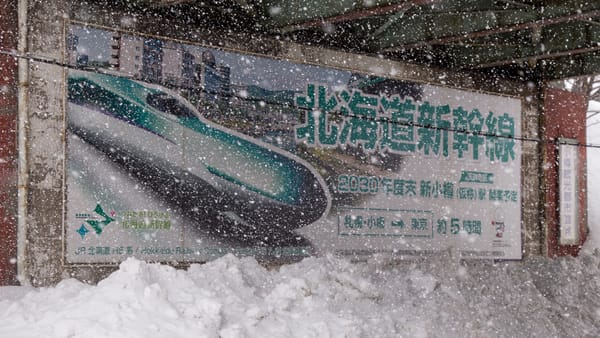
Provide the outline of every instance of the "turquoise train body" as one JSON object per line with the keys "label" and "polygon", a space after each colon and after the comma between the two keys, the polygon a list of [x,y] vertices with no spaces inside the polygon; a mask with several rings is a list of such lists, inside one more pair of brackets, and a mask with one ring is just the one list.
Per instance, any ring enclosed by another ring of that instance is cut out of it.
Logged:
{"label": "turquoise train body", "polygon": [[113,75],[70,69],[68,77],[68,102],[67,124],[69,131],[100,150],[112,160],[120,164],[172,202],[184,208],[192,208],[200,215],[223,215],[257,229],[270,228],[289,231],[313,223],[328,212],[331,200],[323,179],[307,162],[290,153],[204,119],[192,105],[179,95],[163,87]]}

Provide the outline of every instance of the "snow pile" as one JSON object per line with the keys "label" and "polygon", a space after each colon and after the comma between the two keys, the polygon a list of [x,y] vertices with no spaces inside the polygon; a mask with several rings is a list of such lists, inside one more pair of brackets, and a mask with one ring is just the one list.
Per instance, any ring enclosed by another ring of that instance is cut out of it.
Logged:
{"label": "snow pile", "polygon": [[239,259],[230,255],[203,265],[193,265],[186,271],[130,259],[121,264],[120,269],[96,286],[87,285],[72,279],[63,281],[54,288],[32,289],[14,287],[0,288],[0,337],[325,337],[438,337],[555,336],[576,337],[593,336],[600,332],[600,252],[578,258],[565,258],[554,260],[532,258],[519,262],[456,262],[450,254],[435,260],[416,262],[394,262],[382,257],[361,264],[333,257],[312,258],[274,270],[266,269],[250,258]]}

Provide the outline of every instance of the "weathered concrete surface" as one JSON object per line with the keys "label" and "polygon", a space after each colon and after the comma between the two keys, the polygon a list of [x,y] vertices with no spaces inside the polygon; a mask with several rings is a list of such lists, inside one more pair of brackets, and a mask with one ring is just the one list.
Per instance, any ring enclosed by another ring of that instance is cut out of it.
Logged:
{"label": "weathered concrete surface", "polygon": [[[540,87],[538,83],[531,84],[484,78],[467,74],[393,62],[375,57],[359,56],[272,40],[250,39],[225,32],[219,34],[185,29],[174,29],[173,21],[166,24],[155,21],[144,21],[143,13],[120,12],[115,8],[64,1],[30,1],[29,18],[29,52],[34,55],[62,62],[65,49],[64,26],[65,18],[127,30],[134,30],[152,34],[158,32],[165,36],[195,41],[200,44],[256,53],[299,62],[385,75],[397,78],[513,96],[521,99],[523,110],[522,121],[524,138],[533,140],[522,142],[522,226],[524,255],[541,255],[544,232],[541,220],[542,196],[540,190],[541,155],[539,143],[535,141],[540,137]],[[51,285],[66,277],[73,276],[89,282],[96,282],[115,268],[87,265],[65,266],[63,262],[64,211],[64,121],[65,101],[64,67],[32,61],[30,65],[30,76],[29,127],[28,131],[29,147],[28,159],[30,176],[28,209],[25,277],[35,285]],[[241,46],[240,41],[259,41]]]}
{"label": "weathered concrete surface", "polygon": [[[34,285],[47,285],[56,283],[63,277],[62,256],[63,193],[64,151],[64,71],[62,67],[42,62],[30,61],[29,65],[28,140],[28,161],[29,174],[27,215],[26,230],[26,244],[25,257],[24,277]],[[64,17],[69,7],[65,1],[29,1],[28,16],[28,52],[36,57],[59,61],[63,58],[65,48],[64,33]]]}
{"label": "weathered concrete surface", "polygon": [[[522,196],[522,236],[524,256],[543,254],[543,240],[545,233],[542,223],[542,209],[544,204],[542,200],[544,196],[540,188],[541,184],[542,157],[540,153],[542,148],[540,143],[536,141],[522,141],[522,186],[521,190]],[[525,140],[539,140],[541,135],[540,128],[540,117],[542,116],[541,99],[541,87],[534,84],[530,84],[524,93],[522,103],[522,134]]]}

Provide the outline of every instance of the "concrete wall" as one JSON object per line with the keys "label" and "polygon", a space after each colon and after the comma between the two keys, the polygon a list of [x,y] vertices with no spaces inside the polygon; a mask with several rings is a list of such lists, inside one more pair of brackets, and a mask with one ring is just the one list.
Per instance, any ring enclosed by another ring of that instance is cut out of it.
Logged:
{"label": "concrete wall", "polygon": [[[63,129],[64,111],[64,94],[63,67],[42,62],[29,62],[28,100],[27,107],[28,128],[26,132],[28,147],[27,159],[29,179],[28,188],[26,229],[19,229],[24,231],[26,243],[18,243],[26,246],[23,264],[20,269],[26,279],[34,285],[46,285],[55,283],[63,277],[61,253],[62,249],[62,228],[64,137]],[[37,57],[60,62],[63,58],[66,49],[64,35],[64,17],[69,7],[62,1],[51,2],[29,1],[28,17],[27,51]]]}
{"label": "concrete wall", "polygon": [[[302,62],[378,74],[394,74],[398,78],[521,97],[523,106],[523,136],[528,139],[538,139],[540,135],[541,96],[539,84],[511,82],[393,62],[378,58],[352,55],[271,40],[251,39],[226,33],[185,30],[172,30],[173,22],[162,24],[149,18],[145,20],[140,12],[137,20],[132,20],[132,12],[119,14],[118,10],[101,4],[96,9],[92,5],[60,0],[56,1],[29,1],[28,22],[28,53],[60,64],[65,58],[65,18],[84,22],[154,34],[197,41],[203,44],[236,49]],[[29,66],[29,79],[28,124],[27,135],[28,145],[27,160],[29,177],[27,206],[27,219],[23,231],[26,241],[19,244],[25,247],[22,264],[19,268],[24,279],[35,285],[51,285],[70,275],[93,283],[110,272],[115,267],[81,266],[64,266],[63,261],[64,164],[65,139],[64,134],[65,90],[63,67],[46,62],[30,61]],[[523,145],[522,191],[523,249],[525,255],[542,255],[545,231],[541,221],[542,206],[540,186],[541,159],[539,142],[525,141]],[[234,41],[251,41],[242,46]]]}
{"label": "concrete wall", "polygon": [[26,125],[27,153],[19,156],[26,156],[28,177],[26,205],[18,206],[26,209],[26,218],[23,228],[19,229],[22,234],[22,241],[18,245],[23,247],[24,257],[20,257],[19,273],[23,283],[37,286],[54,284],[64,278],[75,275],[83,280],[95,281],[98,276],[102,275],[102,269],[96,269],[91,277],[78,273],[79,269],[66,269],[63,263],[63,238],[64,182],[64,165],[65,137],[64,133],[65,91],[65,68],[61,66],[66,57],[65,21],[70,11],[70,4],[65,1],[27,1],[27,53],[42,61],[29,60],[27,69],[28,75],[28,82],[21,85],[27,88],[28,95]]}

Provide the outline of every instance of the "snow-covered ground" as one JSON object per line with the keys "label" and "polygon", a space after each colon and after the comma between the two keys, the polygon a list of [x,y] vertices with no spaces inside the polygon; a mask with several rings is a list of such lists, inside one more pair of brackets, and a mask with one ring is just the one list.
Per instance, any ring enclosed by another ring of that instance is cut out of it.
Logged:
{"label": "snow-covered ground", "polygon": [[518,262],[493,263],[488,261],[457,262],[449,252],[436,259],[423,262],[392,262],[380,257],[368,262],[352,262],[332,257],[310,258],[298,263],[271,270],[266,269],[250,258],[239,259],[230,255],[203,265],[193,265],[186,271],[130,259],[121,264],[120,269],[94,287],[72,279],[65,280],[53,288],[4,287],[0,289],[0,337],[347,337],[597,337],[600,332],[600,253],[580,257],[551,260],[538,257]]}

